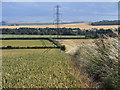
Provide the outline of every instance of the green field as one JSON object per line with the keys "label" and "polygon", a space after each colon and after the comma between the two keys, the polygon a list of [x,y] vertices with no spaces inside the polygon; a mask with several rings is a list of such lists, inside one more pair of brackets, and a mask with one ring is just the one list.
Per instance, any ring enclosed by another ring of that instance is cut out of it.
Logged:
{"label": "green field", "polygon": [[[58,36],[56,35],[2,35],[2,38],[51,38],[49,37],[53,38],[51,37],[56,37]],[[73,36],[75,35],[71,36],[69,35],[67,36],[64,35],[60,36],[57,37],[61,37],[86,37],[84,36]]]}
{"label": "green field", "polygon": [[13,47],[36,47],[34,46],[39,47],[43,47],[50,46],[54,46],[51,41],[50,43],[48,40],[2,40],[2,47],[12,46]]}
{"label": "green field", "polygon": [[74,65],[72,61],[70,59],[70,55],[62,52],[58,49],[22,49],[16,50],[18,49],[11,50],[11,49],[9,50],[2,50],[2,64],[3,68],[2,80],[3,88],[25,88],[49,88],[47,87],[53,88],[57,87],[62,88],[79,87],[83,88],[92,86],[91,82],[89,82],[88,77],[82,76],[79,75],[79,71],[78,71],[73,67]]}

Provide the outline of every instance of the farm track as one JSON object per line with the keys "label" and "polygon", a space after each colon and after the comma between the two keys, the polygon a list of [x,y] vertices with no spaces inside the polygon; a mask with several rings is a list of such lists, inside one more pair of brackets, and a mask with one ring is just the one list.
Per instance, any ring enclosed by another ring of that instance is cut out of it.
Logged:
{"label": "farm track", "polygon": [[56,39],[56,41],[57,41],[63,45],[67,46],[66,47],[66,53],[68,53],[72,55],[78,50],[80,46],[84,44],[88,44],[92,42],[93,41],[95,40],[93,39],[61,39],[63,40]]}
{"label": "farm track", "polygon": [[69,50],[65,52],[68,53],[72,55],[76,54],[75,53],[79,48],[79,46],[76,46],[72,48]]}
{"label": "farm track", "polygon": [[42,40],[40,40],[44,48],[45,46],[46,48],[46,45],[44,41]]}

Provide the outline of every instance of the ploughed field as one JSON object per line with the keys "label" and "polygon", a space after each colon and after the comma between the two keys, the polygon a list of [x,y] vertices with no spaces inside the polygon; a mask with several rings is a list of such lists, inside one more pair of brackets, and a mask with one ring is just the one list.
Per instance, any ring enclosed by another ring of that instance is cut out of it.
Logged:
{"label": "ploughed field", "polygon": [[45,47],[54,46],[53,43],[47,40],[2,40],[2,47],[12,46],[13,47]]}
{"label": "ploughed field", "polygon": [[78,71],[73,67],[74,65],[72,61],[70,59],[70,55],[65,53],[62,53],[60,49],[18,49],[20,50],[16,49],[12,50],[13,49],[5,50],[6,49],[2,50],[2,67],[3,71],[2,78],[2,82],[3,88],[42,88],[49,88],[47,87],[53,88],[57,87],[62,88],[69,87],[82,87],[80,88],[91,87],[92,85],[93,84],[89,81],[87,76],[80,76],[79,71]]}

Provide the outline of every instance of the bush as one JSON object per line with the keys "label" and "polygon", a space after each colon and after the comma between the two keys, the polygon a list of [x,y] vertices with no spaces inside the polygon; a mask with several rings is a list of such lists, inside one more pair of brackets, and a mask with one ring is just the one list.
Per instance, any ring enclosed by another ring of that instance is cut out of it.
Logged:
{"label": "bush", "polygon": [[65,49],[65,45],[61,45],[59,42],[54,40],[55,39],[49,38],[47,39],[58,47],[56,48],[59,48],[64,51],[65,51],[66,47]]}
{"label": "bush", "polygon": [[98,82],[102,83],[100,84],[102,85],[106,88],[116,88],[118,89],[120,87],[119,80],[118,69],[119,71],[118,66],[118,39],[116,38],[110,38],[110,37],[106,39],[98,39],[93,42],[93,44],[84,45],[80,47],[80,48],[76,53],[74,56],[75,57],[76,55],[76,61],[79,65],[79,68],[81,68],[87,73],[95,80]]}
{"label": "bush", "polygon": [[8,49],[11,49],[13,47],[11,46],[7,46]]}
{"label": "bush", "polygon": [[62,45],[61,48],[61,50],[65,51],[66,49],[65,45]]}

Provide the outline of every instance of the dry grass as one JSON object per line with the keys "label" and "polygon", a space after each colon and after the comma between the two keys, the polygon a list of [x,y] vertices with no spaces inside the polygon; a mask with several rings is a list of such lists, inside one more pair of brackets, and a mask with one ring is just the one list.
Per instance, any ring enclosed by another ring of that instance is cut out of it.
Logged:
{"label": "dry grass", "polygon": [[[118,28],[118,25],[114,25],[100,26],[92,26],[88,24],[90,23],[77,23],[75,24],[63,24],[59,26],[62,28],[64,27],[69,28],[75,28],[86,29],[90,29],[94,28],[98,29],[102,28],[107,29],[111,29]],[[46,28],[47,27],[52,28],[56,28],[56,26],[54,25],[33,25],[29,26],[31,25],[28,25],[24,26],[4,26],[0,27],[1,28],[19,28],[23,27],[34,28]]]}
{"label": "dry grass", "polygon": [[[73,54],[76,52],[77,48],[78,47],[82,45],[83,44],[87,44],[92,42],[93,41],[95,40],[93,39],[63,39],[61,40],[57,39],[57,42],[58,40],[61,44],[66,46],[66,52],[70,52],[68,53]],[[74,50],[74,48],[75,48],[75,49]]]}
{"label": "dry grass", "polygon": [[73,57],[73,61],[77,64],[77,68],[88,73],[94,80],[100,83],[101,83],[102,86],[106,88],[114,88],[118,89],[120,87],[119,80],[118,69],[119,71],[118,64],[119,64],[118,61],[118,39],[116,38],[109,38],[109,37],[106,39],[99,39],[94,41],[94,43],[86,45],[82,45],[77,52]]}

